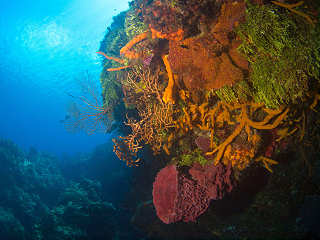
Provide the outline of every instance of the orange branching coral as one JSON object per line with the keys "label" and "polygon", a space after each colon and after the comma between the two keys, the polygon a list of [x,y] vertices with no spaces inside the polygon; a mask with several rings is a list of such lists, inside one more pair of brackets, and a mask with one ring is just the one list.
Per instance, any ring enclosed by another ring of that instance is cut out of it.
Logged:
{"label": "orange branching coral", "polygon": [[132,59],[139,58],[139,54],[135,52],[130,50],[134,45],[142,41],[148,37],[149,33],[149,31],[146,31],[136,36],[125,45],[120,51],[120,55],[123,55],[129,59]]}
{"label": "orange branching coral", "polygon": [[284,110],[281,108],[277,110],[272,110],[263,108],[264,112],[268,115],[261,121],[256,122],[250,119],[248,115],[248,109],[251,114],[255,112],[258,109],[262,108],[261,104],[249,103],[244,104],[225,105],[229,107],[225,109],[234,110],[239,108],[240,114],[235,118],[238,124],[231,135],[226,138],[223,143],[222,143],[212,151],[205,154],[210,155],[217,153],[215,160],[215,164],[218,164],[220,160],[223,156],[228,145],[232,143],[234,140],[240,133],[244,129],[247,134],[248,140],[251,140],[252,135],[250,128],[262,130],[271,129],[275,128],[284,120],[288,113],[289,109],[287,108]]}
{"label": "orange branching coral", "polygon": [[108,57],[105,53],[98,51],[100,52],[96,52],[96,53],[101,55],[110,60],[112,60],[122,64],[124,64],[124,60],[122,59],[117,58],[109,56]]}
{"label": "orange branching coral", "polygon": [[169,56],[165,55],[163,56],[162,57],[163,61],[167,71],[169,80],[168,79],[168,84],[163,94],[163,101],[166,103],[174,103],[173,95],[174,81],[173,74],[171,69],[170,64],[167,58]]}
{"label": "orange branching coral", "polygon": [[[101,52],[96,52],[96,53],[101,55],[110,60],[112,60],[122,64],[124,64],[124,60],[122,59],[117,58],[108,56],[105,53]],[[131,67],[130,65],[126,66],[123,66],[115,68],[110,68],[106,70],[108,71],[117,71]]]}
{"label": "orange branching coral", "polygon": [[138,157],[137,159],[137,150],[142,147],[136,146],[134,148],[130,148],[130,144],[128,139],[119,140],[115,139],[112,139],[114,146],[113,150],[114,152],[121,161],[125,161],[127,166],[131,167],[134,166],[139,166],[139,165],[141,161]]}
{"label": "orange branching coral", "polygon": [[227,165],[231,162],[232,166],[240,171],[241,171],[248,167],[252,162],[259,148],[261,140],[261,137],[257,134],[253,134],[250,138],[250,139],[242,132],[235,141],[227,146],[224,154],[222,160],[225,165]]}
{"label": "orange branching coral", "polygon": [[170,153],[169,149],[172,147],[174,138],[174,133],[171,133],[168,138],[166,143],[163,145],[163,149],[167,155],[170,155]]}
{"label": "orange branching coral", "polygon": [[[134,51],[130,50],[134,45],[148,37],[149,31],[147,31],[135,37],[124,46],[120,51],[120,55],[124,55],[127,59],[135,59],[140,58],[140,54]],[[125,60],[122,59],[109,56],[102,52],[97,52],[97,54],[99,54],[110,60],[116,61],[117,62],[121,64],[125,64]],[[106,70],[108,71],[117,71],[132,67],[131,65],[126,65],[128,66],[123,66],[114,68],[110,68]]]}
{"label": "orange branching coral", "polygon": [[179,117],[174,121],[175,127],[175,128],[177,131],[181,131],[182,133],[186,133],[194,128],[195,124],[194,123],[197,119],[199,115],[198,113],[197,106],[192,104],[190,106],[184,107],[183,107]]}
{"label": "orange branching coral", "polygon": [[126,66],[123,66],[115,68],[110,68],[106,70],[110,72],[113,71],[117,71],[129,68],[132,66],[130,65]]}
{"label": "orange branching coral", "polygon": [[[222,161],[227,166],[230,162],[233,167],[241,171],[250,165],[254,160],[263,162],[266,169],[270,171],[270,164],[276,164],[275,160],[263,158],[255,158],[261,143],[261,138],[257,130],[270,130],[278,127],[287,116],[290,109],[282,107],[276,110],[267,108],[262,104],[253,102],[228,104],[220,101],[212,108],[208,107],[208,102],[206,101],[200,105],[190,103],[189,94],[185,90],[180,90],[179,95],[186,104],[178,114],[178,118],[174,121],[175,125],[175,131],[178,135],[185,134],[191,131],[195,132],[201,130],[210,134],[210,149],[214,149],[204,154],[208,156],[215,154],[215,159],[214,163],[217,164]],[[225,137],[225,135],[232,129],[233,129],[231,134]],[[165,151],[169,154],[169,149],[166,145]],[[216,142],[222,139],[224,140],[219,144]]]}
{"label": "orange branching coral", "polygon": [[156,30],[150,26],[150,29],[152,34],[152,38],[156,38],[165,39],[169,40],[180,41],[182,40],[184,35],[184,31],[182,29],[178,29],[176,32],[168,33],[166,34]]}
{"label": "orange branching coral", "polygon": [[173,112],[172,104],[165,104],[161,98],[161,88],[160,86],[157,72],[152,75],[150,69],[145,68],[141,69],[137,68],[133,68],[133,70],[128,73],[128,78],[123,84],[127,88],[126,96],[131,96],[130,102],[136,106],[140,119],[139,121],[128,118],[126,125],[131,126],[132,134],[137,141],[150,145],[155,154],[159,153],[163,145],[163,139],[162,137],[163,133],[174,127],[172,118]]}
{"label": "orange branching coral", "polygon": [[218,102],[214,108],[208,109],[207,110],[204,114],[203,112],[202,123],[201,121],[202,126],[206,126],[206,128],[211,129],[215,128],[216,124],[219,127],[221,127],[226,123],[230,125],[232,125],[235,123],[231,121],[230,111],[234,110],[229,106],[229,108],[227,104],[220,102]]}
{"label": "orange branching coral", "polygon": [[215,165],[217,165],[222,157],[224,153],[226,148],[240,133],[245,126],[245,121],[241,121],[237,127],[236,127],[234,131],[225,141],[212,151],[205,154],[207,155],[211,155],[217,152],[217,155],[215,159]]}
{"label": "orange branching coral", "polygon": [[272,173],[273,172],[269,165],[269,164],[271,165],[278,164],[278,162],[269,158],[263,156],[259,156],[259,157],[255,159],[258,162],[263,162],[265,168]]}
{"label": "orange branching coral", "polygon": [[278,136],[278,139],[277,137],[276,142],[279,142],[284,139],[290,136],[295,133],[298,129],[299,128],[295,128],[289,132],[288,130],[290,129],[287,127],[284,128],[280,129],[276,132]]}

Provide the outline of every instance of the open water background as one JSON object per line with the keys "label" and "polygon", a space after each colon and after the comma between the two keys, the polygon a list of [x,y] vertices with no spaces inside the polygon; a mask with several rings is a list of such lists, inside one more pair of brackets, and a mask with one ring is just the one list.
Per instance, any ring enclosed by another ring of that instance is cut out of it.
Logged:
{"label": "open water background", "polygon": [[45,1],[35,0],[1,0],[0,29],[0,137],[10,139],[25,149],[31,147],[58,155],[90,151],[98,144],[107,142],[111,144],[110,135],[98,134],[88,136],[84,133],[73,134],[66,132],[60,121],[65,118],[67,103],[71,100],[67,93],[77,94],[80,90],[76,80],[86,77],[86,71],[91,75],[91,81],[99,82],[99,75],[101,70],[100,59],[96,52],[108,26],[112,21],[112,17],[128,8],[128,0],[51,0]]}

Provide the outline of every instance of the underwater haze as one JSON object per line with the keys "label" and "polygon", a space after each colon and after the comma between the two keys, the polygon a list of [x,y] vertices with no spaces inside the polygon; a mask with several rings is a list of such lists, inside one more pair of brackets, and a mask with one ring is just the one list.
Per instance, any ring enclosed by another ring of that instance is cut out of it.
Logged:
{"label": "underwater haze", "polygon": [[130,229],[123,230],[127,225],[120,222],[129,222],[126,209],[118,204],[128,191],[130,173],[116,158],[112,150],[111,134],[104,132],[89,135],[83,132],[70,133],[65,129],[64,120],[68,119],[68,108],[83,91],[82,83],[89,81],[92,86],[97,86],[97,98],[101,97],[100,82],[101,62],[96,53],[113,17],[128,8],[128,0],[52,0],[46,1],[13,0],[9,1],[1,1],[0,28],[0,163],[0,240],[111,239],[120,232],[130,234]]}
{"label": "underwater haze", "polygon": [[320,239],[320,4],[312,0],[96,0],[2,0],[0,10],[0,240],[190,240],[263,239]]}
{"label": "underwater haze", "polygon": [[101,69],[101,65],[96,52],[108,26],[111,22],[113,16],[128,8],[128,1],[124,0],[111,1],[95,0],[56,0],[46,1],[14,0],[1,2],[0,29],[0,109],[1,113],[0,128],[0,137],[9,138],[24,148],[34,147],[38,149],[59,155],[63,153],[73,153],[92,150],[96,145],[110,140],[108,135],[103,134],[87,135],[83,133],[72,134],[67,132],[61,122],[65,117],[67,106],[71,100],[69,94],[76,94],[79,90],[78,79],[85,78],[89,72],[90,80],[98,83]]}

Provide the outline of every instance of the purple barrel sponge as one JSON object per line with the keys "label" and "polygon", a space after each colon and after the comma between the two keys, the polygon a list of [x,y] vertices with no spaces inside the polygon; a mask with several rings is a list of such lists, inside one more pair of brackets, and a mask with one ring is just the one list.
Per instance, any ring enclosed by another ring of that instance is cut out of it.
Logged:
{"label": "purple barrel sponge", "polygon": [[153,202],[158,216],[163,222],[167,224],[181,220],[181,216],[178,216],[176,208],[178,195],[178,172],[175,165],[171,165],[166,167],[159,171],[153,184]]}
{"label": "purple barrel sponge", "polygon": [[214,164],[210,164],[203,166],[195,162],[189,170],[192,179],[190,179],[185,175],[178,171],[175,165],[168,166],[159,171],[153,184],[153,202],[158,216],[164,223],[168,224],[182,220],[185,222],[194,221],[207,210],[211,200],[217,200],[223,198],[224,195],[232,190],[235,185],[233,178],[231,164],[227,167],[220,163],[215,166]]}
{"label": "purple barrel sponge", "polygon": [[235,185],[235,181],[233,180],[232,167],[230,163],[227,167],[221,163],[216,164],[218,165],[208,164],[203,166],[198,163],[194,163],[189,170],[190,175],[191,175],[193,180],[195,180],[198,184],[206,189],[207,194],[211,200],[215,200],[222,199],[226,193],[231,192]]}
{"label": "purple barrel sponge", "polygon": [[175,165],[171,165],[166,167],[159,171],[153,184],[153,202],[158,216],[162,222],[168,224],[182,220],[185,222],[195,221],[197,217],[206,211],[209,205],[210,200],[206,193],[205,189],[192,180],[187,178],[178,172]]}

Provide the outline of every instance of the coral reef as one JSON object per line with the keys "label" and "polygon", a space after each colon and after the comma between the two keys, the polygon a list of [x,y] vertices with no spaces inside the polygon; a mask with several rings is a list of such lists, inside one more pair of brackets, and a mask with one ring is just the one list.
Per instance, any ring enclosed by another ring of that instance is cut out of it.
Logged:
{"label": "coral reef", "polygon": [[[109,55],[107,51],[103,51],[116,67],[112,66],[111,70],[121,70],[114,80],[120,86],[125,108],[122,115],[126,117],[125,126],[128,127],[115,142],[115,152],[119,158],[130,166],[140,166],[147,163],[154,164],[155,160],[149,159],[140,154],[144,145],[168,165],[159,171],[153,185],[153,201],[157,214],[161,221],[168,224],[182,220],[186,222],[201,219],[204,212],[217,211],[207,207],[212,199],[218,205],[246,192],[242,188],[246,178],[258,173],[265,179],[282,168],[285,160],[278,157],[298,141],[302,142],[312,125],[307,126],[307,114],[317,108],[319,97],[320,78],[319,25],[314,14],[315,6],[308,2],[304,6],[300,1],[296,4],[289,4],[285,2],[241,1],[222,1],[204,0],[198,1],[136,0],[131,3],[125,22],[126,43],[121,45],[116,54]],[[306,160],[306,165],[311,176],[311,166]],[[258,194],[260,187],[253,195]]]}
{"label": "coral reef", "polygon": [[[2,165],[0,171],[1,188],[0,193],[1,198],[0,207],[0,239],[21,240],[45,240],[72,239],[76,240],[85,239],[94,239],[101,240],[106,238],[111,239],[117,236],[125,238],[124,234],[119,236],[119,231],[129,235],[128,229],[122,230],[126,227],[118,223],[124,219],[120,210],[110,203],[110,199],[115,203],[120,202],[122,198],[122,191],[126,193],[130,185],[120,180],[121,174],[117,177],[113,174],[106,175],[106,169],[113,173],[122,169],[123,176],[127,175],[121,166],[117,167],[114,163],[118,161],[105,161],[112,153],[110,143],[99,147],[93,153],[66,158],[61,160],[32,148],[28,151],[23,151],[11,141],[0,139],[0,157]],[[121,185],[123,191],[117,189],[117,194],[111,194],[115,186]],[[105,150],[108,144],[110,150]],[[126,239],[135,239],[131,236]]]}
{"label": "coral reef", "polygon": [[30,235],[33,231],[34,224],[38,223],[41,215],[46,214],[50,206],[58,199],[59,193],[65,186],[66,182],[62,175],[60,170],[57,165],[57,159],[47,154],[39,152],[32,148],[26,153],[21,150],[11,141],[0,139],[0,157],[2,165],[0,172],[1,189],[0,190],[1,201],[0,208],[1,213],[0,222],[1,222],[0,239],[7,239],[31,239]]}
{"label": "coral reef", "polygon": [[[115,215],[116,210],[113,205],[107,202],[104,202],[99,194],[99,183],[86,179],[81,182],[71,184],[60,197],[59,204],[53,209],[43,219],[35,228],[39,229],[37,239],[49,239],[48,236],[54,239],[81,239],[90,237],[95,239],[108,238],[112,238],[115,234],[115,222],[110,221],[110,217]],[[89,223],[93,218],[100,223],[98,225]]]}

